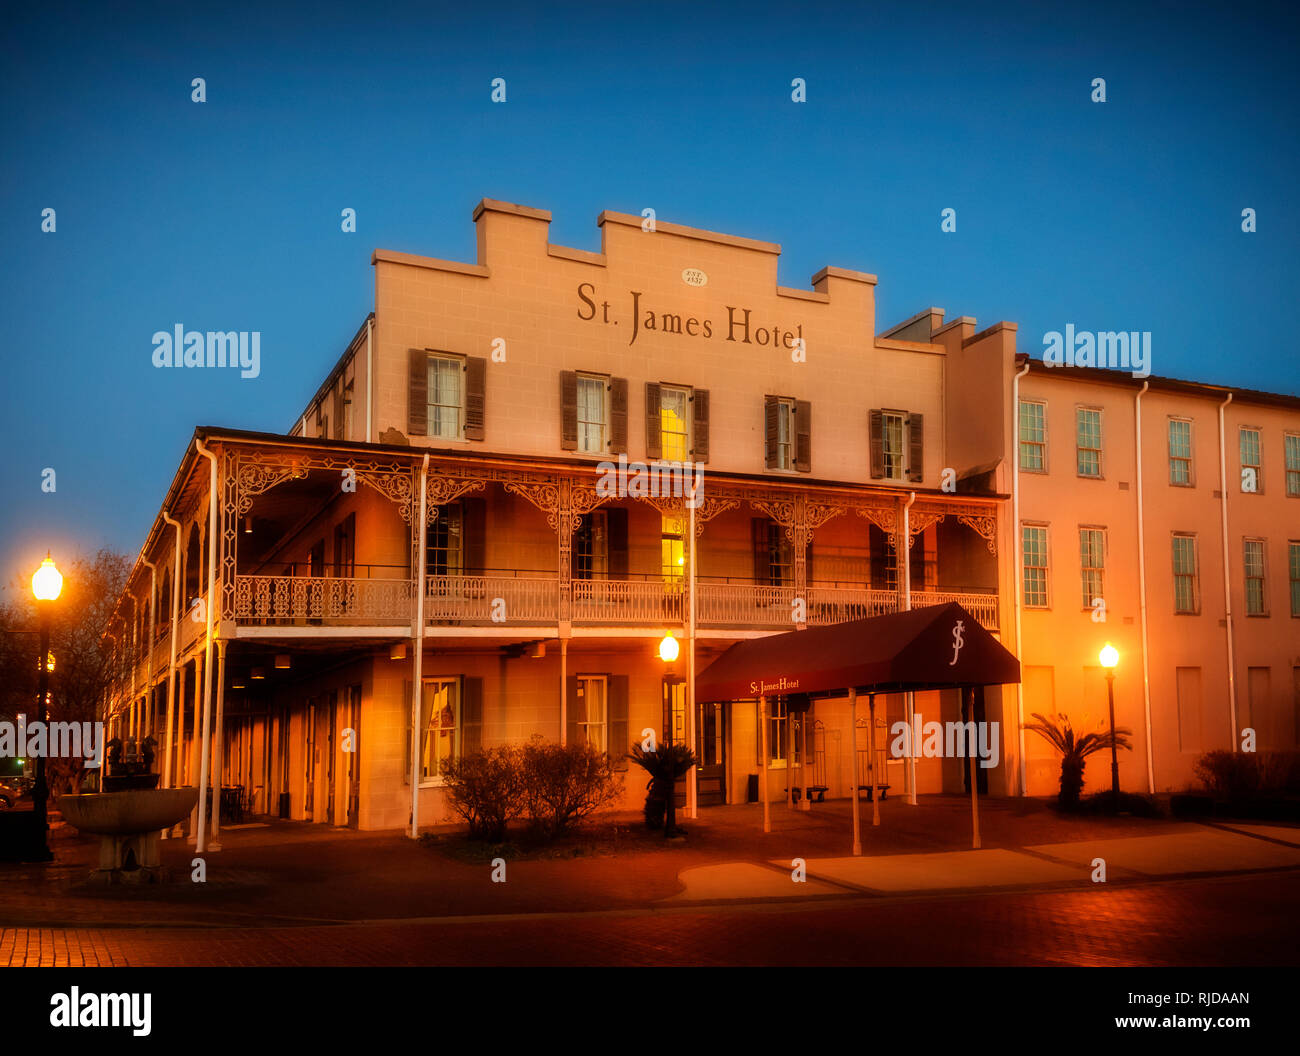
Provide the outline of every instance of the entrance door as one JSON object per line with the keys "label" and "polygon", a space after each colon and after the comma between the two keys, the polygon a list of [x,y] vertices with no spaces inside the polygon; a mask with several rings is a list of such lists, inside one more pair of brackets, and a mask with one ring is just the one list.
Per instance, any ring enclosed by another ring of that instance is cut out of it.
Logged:
{"label": "entrance door", "polygon": [[711,702],[697,706],[697,732],[696,741],[698,762],[697,771],[697,799],[700,806],[722,805],[726,803],[725,780],[725,712],[723,703]]}
{"label": "entrance door", "polygon": [[316,768],[316,705],[314,700],[308,703],[305,716],[305,744],[304,748],[305,768],[304,820],[314,820],[314,799]]}
{"label": "entrance door", "polygon": [[361,698],[361,685],[355,685],[348,689],[347,726],[351,731],[350,750],[345,753],[345,768],[347,792],[346,813],[346,825],[354,829],[359,827],[359,792],[360,786],[359,741]]}
{"label": "entrance door", "polygon": [[[662,689],[663,711],[663,735],[665,743],[678,744],[687,744],[686,715],[686,688],[684,680],[673,676],[664,676]],[[675,783],[675,798],[678,807],[684,807],[686,800],[686,777],[684,776]]]}

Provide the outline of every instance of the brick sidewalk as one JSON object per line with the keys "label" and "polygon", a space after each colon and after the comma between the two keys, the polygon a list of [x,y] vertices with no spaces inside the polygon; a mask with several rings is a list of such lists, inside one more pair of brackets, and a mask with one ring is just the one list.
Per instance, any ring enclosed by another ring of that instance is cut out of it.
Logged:
{"label": "brick sidewalk", "polygon": [[1300,928],[1296,912],[1300,874],[1294,873],[1162,882],[1120,888],[991,894],[833,904],[552,915],[529,919],[405,922],[249,929],[107,928],[65,929],[6,928],[0,934],[0,964],[68,966],[156,966],[681,965],[832,966],[1019,965],[1297,965]]}

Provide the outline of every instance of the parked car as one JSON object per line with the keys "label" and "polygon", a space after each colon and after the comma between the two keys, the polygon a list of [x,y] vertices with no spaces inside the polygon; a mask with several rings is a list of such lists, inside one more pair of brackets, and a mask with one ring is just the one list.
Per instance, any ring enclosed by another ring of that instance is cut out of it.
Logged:
{"label": "parked car", "polygon": [[0,777],[0,810],[9,810],[14,808],[20,800],[26,797],[30,797],[30,781],[24,777],[16,776]]}

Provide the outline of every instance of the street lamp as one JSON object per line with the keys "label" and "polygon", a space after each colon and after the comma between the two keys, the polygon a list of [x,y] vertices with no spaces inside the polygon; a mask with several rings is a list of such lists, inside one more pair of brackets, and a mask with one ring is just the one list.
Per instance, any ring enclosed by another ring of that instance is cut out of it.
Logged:
{"label": "street lamp", "polygon": [[1119,659],[1119,653],[1111,644],[1106,643],[1099,653],[1099,661],[1104,669],[1108,687],[1108,699],[1111,745],[1111,764],[1112,796],[1118,801],[1119,789],[1119,775],[1115,734],[1114,699],[1114,671]]}
{"label": "street lamp", "polygon": [[[37,717],[44,727],[48,721],[47,702],[49,691],[49,674],[53,666],[50,649],[51,608],[61,593],[63,577],[47,551],[47,557],[32,577],[32,589],[37,605],[39,623],[38,686]],[[46,780],[45,753],[43,752],[36,758],[36,773],[33,793],[36,831],[40,842],[35,860],[50,861],[53,857],[48,848],[47,804],[48,792]]]}
{"label": "street lamp", "polygon": [[665,808],[665,836],[671,836],[676,830],[675,817],[676,780],[673,747],[673,727],[675,720],[674,693],[677,680],[672,673],[672,666],[678,658],[680,651],[679,642],[668,632],[659,644],[658,653],[659,657],[669,669],[668,677],[664,679],[667,702],[664,737],[661,749],[664,755],[667,779],[667,790]]}

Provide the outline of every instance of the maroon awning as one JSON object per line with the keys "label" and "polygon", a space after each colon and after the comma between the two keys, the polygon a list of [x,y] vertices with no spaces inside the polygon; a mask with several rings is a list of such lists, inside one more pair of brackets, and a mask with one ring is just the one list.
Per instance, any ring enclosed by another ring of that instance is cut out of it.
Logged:
{"label": "maroon awning", "polygon": [[855,688],[864,693],[905,692],[1020,682],[1019,661],[979,624],[978,620],[959,604],[951,603],[750,640],[733,645],[696,678],[696,701],[712,702],[794,694],[831,695]]}

